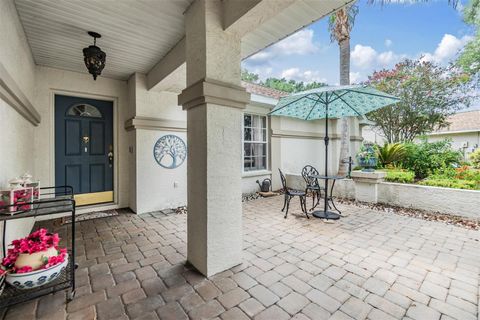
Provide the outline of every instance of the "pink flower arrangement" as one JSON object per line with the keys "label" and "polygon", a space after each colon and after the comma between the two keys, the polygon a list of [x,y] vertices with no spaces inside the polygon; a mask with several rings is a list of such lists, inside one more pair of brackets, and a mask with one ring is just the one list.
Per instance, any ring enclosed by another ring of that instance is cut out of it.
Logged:
{"label": "pink flower arrangement", "polygon": [[20,206],[17,206],[13,207],[15,212],[16,211],[25,211],[31,209],[31,205],[25,205],[26,203],[30,203],[32,202],[33,190],[32,188],[26,188],[24,189],[14,190],[13,195],[13,204],[17,204]]}
{"label": "pink flower arrangement", "polygon": [[44,259],[44,263],[40,269],[46,269],[61,263],[64,262],[68,251],[65,248],[61,249],[58,246],[60,239],[57,233],[48,233],[46,229],[42,228],[23,238],[12,241],[12,248],[8,248],[7,255],[4,259],[3,257],[2,265],[13,273],[25,273],[34,271],[32,267],[26,266],[19,268],[15,267],[15,262],[20,254],[31,254],[44,251],[53,247],[57,250],[58,254],[59,255],[50,257]]}

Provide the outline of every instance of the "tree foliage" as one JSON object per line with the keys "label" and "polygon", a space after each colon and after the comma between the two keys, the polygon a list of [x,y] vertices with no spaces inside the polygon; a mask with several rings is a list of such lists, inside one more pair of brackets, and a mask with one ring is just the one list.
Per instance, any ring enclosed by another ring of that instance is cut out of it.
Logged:
{"label": "tree foliage", "polygon": [[475,75],[480,73],[480,0],[470,0],[469,4],[465,7],[463,13],[464,21],[468,24],[473,25],[476,29],[476,33],[473,40],[467,43],[457,60],[457,65],[461,67],[465,72],[471,75]]}
{"label": "tree foliage", "polygon": [[241,79],[244,81],[253,83],[257,83],[259,80],[259,75],[252,72],[250,72],[246,69],[243,69],[241,72]]}
{"label": "tree foliage", "polygon": [[448,125],[447,117],[459,109],[469,106],[475,94],[469,77],[452,67],[443,67],[430,62],[406,59],[396,65],[393,69],[377,71],[370,76],[367,83],[380,90],[398,97],[401,101],[393,105],[375,111],[368,114],[368,118],[376,123],[376,129],[386,138],[389,143],[407,141],[413,141],[416,137]]}
{"label": "tree foliage", "polygon": [[334,13],[329,16],[329,21],[328,27],[330,34],[331,41],[334,42],[335,41],[339,43],[346,40],[350,39],[350,34],[352,29],[354,25],[355,19],[359,11],[358,5],[353,4],[353,5],[346,6]]}
{"label": "tree foliage", "polygon": [[447,170],[454,166],[458,166],[461,161],[462,157],[461,153],[452,149],[451,146],[451,141],[447,140],[433,142],[429,142],[425,139],[422,139],[420,143],[415,144],[411,143],[405,144],[406,152],[405,156],[400,165],[404,168],[415,172],[416,178],[421,179],[436,173]]}
{"label": "tree foliage", "polygon": [[268,78],[263,81],[259,78],[258,74],[256,74],[245,69],[242,72],[242,80],[278,90],[290,93],[294,93],[321,87],[328,85],[321,82],[312,81],[314,82],[307,82],[291,80],[288,80],[284,78],[278,78],[272,77]]}
{"label": "tree foliage", "polygon": [[472,163],[472,164],[475,168],[480,169],[480,148],[477,148],[475,151],[470,154],[470,159]]}

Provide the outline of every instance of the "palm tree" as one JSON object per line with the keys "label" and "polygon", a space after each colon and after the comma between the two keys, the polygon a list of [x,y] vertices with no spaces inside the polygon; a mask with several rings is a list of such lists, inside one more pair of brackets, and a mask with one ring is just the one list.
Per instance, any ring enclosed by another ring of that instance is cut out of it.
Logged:
{"label": "palm tree", "polygon": [[[353,27],[356,16],[358,12],[358,7],[354,4],[349,4],[331,15],[329,19],[329,29],[332,42],[335,41],[339,44],[340,64],[340,85],[350,85],[350,33]],[[349,156],[350,150],[350,143],[349,120],[346,116],[341,119],[341,138],[340,157],[338,175],[346,176],[348,165],[342,161]]]}
{"label": "palm tree", "polygon": [[[358,14],[358,7],[355,3],[350,3],[329,16],[329,29],[332,42],[335,41],[339,44],[340,64],[340,85],[350,85],[350,34],[354,24],[356,15]],[[340,151],[338,175],[345,176],[347,172],[348,164],[343,161],[345,159],[350,155],[350,143],[349,120],[346,116],[341,119],[341,144]],[[368,3],[373,4],[377,4],[378,3],[382,5],[393,2],[395,0],[368,0]],[[449,4],[456,8],[459,0],[448,0],[448,4]],[[430,0],[415,0],[413,1],[424,2]]]}

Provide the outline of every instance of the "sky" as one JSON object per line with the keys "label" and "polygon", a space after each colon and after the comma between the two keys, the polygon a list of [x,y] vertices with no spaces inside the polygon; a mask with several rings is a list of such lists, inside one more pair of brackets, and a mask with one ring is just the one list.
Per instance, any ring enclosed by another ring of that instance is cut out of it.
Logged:
{"label": "sky", "polygon": [[[474,30],[462,21],[461,4],[455,9],[444,0],[432,1],[425,3],[399,3],[382,5],[368,5],[365,0],[358,1],[359,10],[351,36],[351,82],[356,83],[366,80],[373,71],[392,67],[398,62],[406,58],[422,58],[444,65],[456,57],[459,51],[472,37]],[[259,74],[261,79],[276,77],[308,82],[317,81],[335,85],[339,84],[339,51],[337,43],[331,42],[328,30],[328,19],[324,18],[245,60],[242,66],[252,72]]]}

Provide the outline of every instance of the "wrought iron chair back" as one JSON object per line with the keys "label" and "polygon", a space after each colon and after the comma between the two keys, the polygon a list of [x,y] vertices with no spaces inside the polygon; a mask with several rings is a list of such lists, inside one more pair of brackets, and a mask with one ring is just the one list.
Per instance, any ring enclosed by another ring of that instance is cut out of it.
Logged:
{"label": "wrought iron chair back", "polygon": [[306,183],[307,187],[307,189],[310,187],[320,187],[319,184],[318,180],[317,178],[313,178],[310,176],[315,175],[319,175],[319,174],[318,170],[314,167],[310,165],[306,165],[302,170],[302,176],[304,179]]}
{"label": "wrought iron chair back", "polygon": [[278,169],[279,171],[280,176],[282,184],[283,191],[286,193],[288,193],[287,183],[286,182],[286,178],[283,173],[280,169]]}
{"label": "wrought iron chair back", "polygon": [[291,189],[288,188],[286,178],[282,171],[278,168],[281,180],[284,193],[284,205],[281,211],[282,211],[286,210],[284,218],[286,218],[288,213],[289,207],[290,202],[293,197],[298,196],[300,200],[301,210],[306,214],[307,218],[309,218],[306,207],[306,193],[303,191]]}

